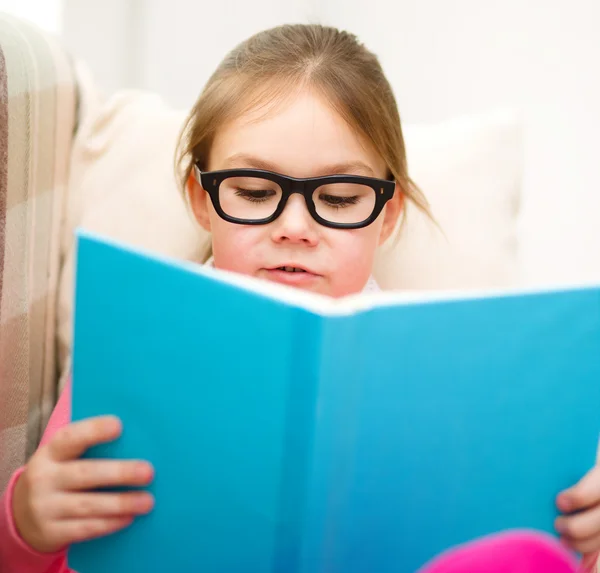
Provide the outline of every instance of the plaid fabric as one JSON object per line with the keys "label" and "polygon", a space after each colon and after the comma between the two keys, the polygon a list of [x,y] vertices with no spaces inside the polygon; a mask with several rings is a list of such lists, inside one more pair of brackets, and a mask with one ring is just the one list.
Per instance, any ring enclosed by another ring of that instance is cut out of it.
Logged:
{"label": "plaid fabric", "polygon": [[76,88],[71,63],[57,42],[32,26],[10,16],[0,14],[0,492],[4,489],[11,473],[27,459],[37,445],[56,399],[55,314],[60,257],[60,231],[71,146],[76,120]]}

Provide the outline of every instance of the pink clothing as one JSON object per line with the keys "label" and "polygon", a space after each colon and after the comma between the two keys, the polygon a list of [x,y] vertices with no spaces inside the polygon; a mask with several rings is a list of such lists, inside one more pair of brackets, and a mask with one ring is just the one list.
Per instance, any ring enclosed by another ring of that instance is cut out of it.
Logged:
{"label": "pink clothing", "polygon": [[485,537],[449,550],[430,562],[420,573],[573,573],[577,572],[577,563],[571,552],[562,547],[555,538],[537,532],[525,531],[513,531]]}
{"label": "pink clothing", "polygon": [[[24,469],[20,468],[12,477],[4,494],[0,499],[0,573],[73,573],[66,565],[66,550],[51,554],[43,554],[33,550],[23,541],[18,532],[15,525],[12,512],[12,498],[15,482]],[[70,422],[71,418],[71,386],[69,381],[59,399],[50,419],[41,441],[41,446],[49,441],[56,431]]]}
{"label": "pink clothing", "polygon": [[[552,537],[526,532],[518,532],[490,536],[447,551],[421,569],[419,573],[577,573],[594,573],[598,554],[592,554],[585,557],[579,568],[570,553],[563,549]],[[43,554],[33,550],[21,538],[15,526],[12,511],[12,496],[16,481],[23,469],[14,474],[5,493],[0,500],[0,573],[75,573],[67,567],[66,550],[51,554]],[[71,386],[69,381],[56,406],[40,444],[46,443],[58,429],[70,422],[71,416]]]}

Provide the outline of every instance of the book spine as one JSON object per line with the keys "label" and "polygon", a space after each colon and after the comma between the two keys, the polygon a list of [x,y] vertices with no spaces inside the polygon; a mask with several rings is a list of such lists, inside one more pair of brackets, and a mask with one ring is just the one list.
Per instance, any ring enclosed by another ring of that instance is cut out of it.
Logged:
{"label": "book spine", "polygon": [[344,556],[343,542],[345,535],[344,515],[353,483],[355,450],[355,442],[360,423],[359,417],[362,387],[365,378],[363,357],[360,347],[362,332],[360,324],[366,317],[359,315],[324,319],[318,377],[317,409],[306,494],[306,508],[304,520],[301,573],[341,573]]}
{"label": "book spine", "polygon": [[273,571],[277,573],[302,573],[302,553],[305,537],[310,476],[313,469],[313,458],[315,430],[319,413],[318,396],[323,345],[322,339],[324,318],[305,311],[299,311],[294,320],[293,333],[288,372],[284,373],[287,378],[285,382],[288,387],[286,425],[284,436],[284,452],[280,496],[280,525],[276,533]]}

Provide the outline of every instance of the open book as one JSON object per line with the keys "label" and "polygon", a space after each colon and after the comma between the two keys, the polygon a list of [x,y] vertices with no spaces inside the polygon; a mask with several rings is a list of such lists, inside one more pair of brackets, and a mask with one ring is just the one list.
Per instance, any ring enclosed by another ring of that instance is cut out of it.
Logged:
{"label": "open book", "polygon": [[481,536],[514,527],[553,531],[556,493],[575,482],[594,464],[600,426],[600,289],[590,287],[541,292],[515,292],[473,296],[363,295],[337,301],[191,264],[172,261],[81,233],[78,240],[73,387],[73,418],[115,413],[123,420],[124,434],[117,442],[92,449],[87,456],[146,459],[155,465],[155,510],[121,533],[71,547],[69,565],[81,573],[131,573],[139,571],[200,571],[204,573],[412,573],[442,550]]}

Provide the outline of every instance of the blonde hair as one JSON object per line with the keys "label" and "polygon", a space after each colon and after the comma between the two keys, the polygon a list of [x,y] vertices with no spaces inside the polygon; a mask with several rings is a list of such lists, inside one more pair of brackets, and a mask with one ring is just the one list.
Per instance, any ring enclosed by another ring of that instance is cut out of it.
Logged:
{"label": "blonde hair", "polygon": [[240,44],[227,55],[210,78],[186,120],[179,144],[177,159],[183,190],[196,162],[205,170],[212,142],[219,127],[251,109],[265,108],[293,90],[309,87],[320,93],[357,133],[370,143],[387,165],[390,178],[394,179],[403,195],[425,213],[429,214],[428,204],[424,196],[408,175],[405,146],[397,104],[391,87],[376,56],[357,40],[356,36],[332,27],[317,25],[284,25],[258,33]]}

